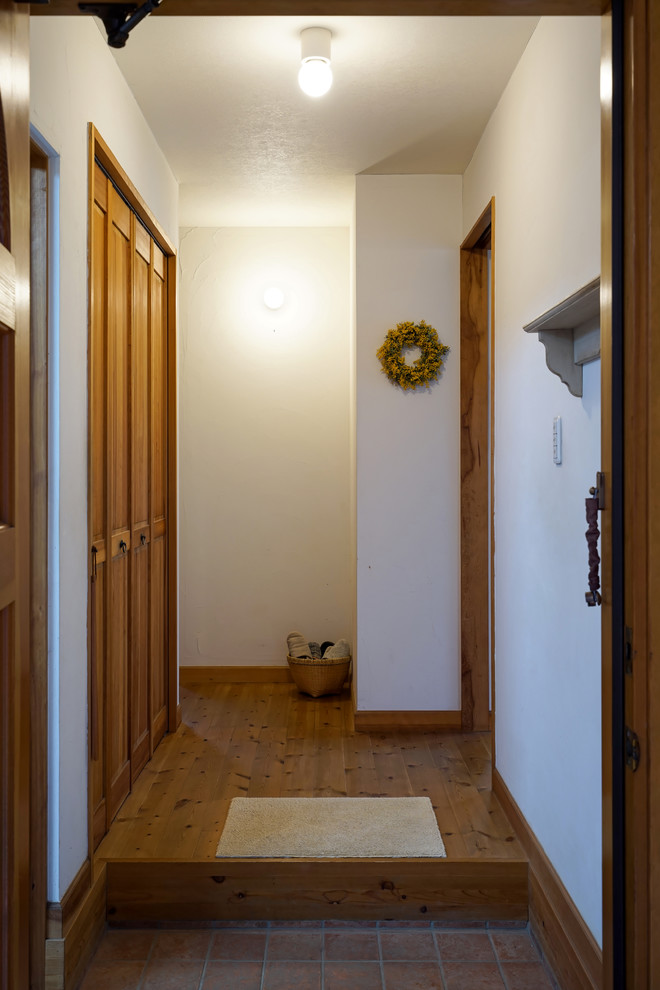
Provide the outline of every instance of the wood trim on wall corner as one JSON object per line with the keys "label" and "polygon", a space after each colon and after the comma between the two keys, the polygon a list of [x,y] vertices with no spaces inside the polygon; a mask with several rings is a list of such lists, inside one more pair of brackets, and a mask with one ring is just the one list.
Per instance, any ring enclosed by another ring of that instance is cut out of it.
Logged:
{"label": "wood trim on wall corner", "polygon": [[483,731],[489,728],[491,693],[490,688],[492,659],[489,638],[489,599],[492,594],[493,544],[490,536],[492,528],[492,493],[490,489],[494,435],[491,416],[493,396],[492,363],[494,348],[494,252],[494,198],[491,199],[462,243],[460,253],[460,501],[461,527],[460,553],[461,573],[461,702],[463,731]]}
{"label": "wood trim on wall corner", "polygon": [[356,731],[408,730],[461,731],[461,711],[362,711],[354,710],[354,723]]}
{"label": "wood trim on wall corner", "polygon": [[563,990],[601,990],[603,983],[603,965],[602,952],[553,866],[496,768],[494,769],[492,788],[513,828],[529,860],[529,916],[531,929]]}
{"label": "wood trim on wall corner", "polygon": [[288,666],[180,666],[179,671],[179,682],[181,686],[187,686],[198,683],[278,683],[293,682]]}

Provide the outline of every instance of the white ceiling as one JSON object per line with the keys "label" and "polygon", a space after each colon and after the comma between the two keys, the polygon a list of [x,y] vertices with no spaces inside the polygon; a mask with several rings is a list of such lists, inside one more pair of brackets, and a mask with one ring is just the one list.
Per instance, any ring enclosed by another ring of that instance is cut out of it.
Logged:
{"label": "white ceiling", "polygon": [[[539,19],[526,17],[150,17],[133,31],[125,49],[113,52],[181,186],[180,217],[182,226],[349,225],[352,216],[355,173],[463,173],[486,124]],[[319,25],[331,29],[334,84],[328,95],[316,100],[304,95],[297,86],[301,29]]]}

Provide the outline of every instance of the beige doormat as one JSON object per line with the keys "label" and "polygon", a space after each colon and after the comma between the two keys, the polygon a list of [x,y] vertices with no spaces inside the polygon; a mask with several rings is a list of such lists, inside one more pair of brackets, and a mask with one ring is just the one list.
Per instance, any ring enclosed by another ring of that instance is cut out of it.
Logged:
{"label": "beige doormat", "polygon": [[446,853],[429,797],[405,798],[233,798],[216,854],[220,858],[398,858],[445,857]]}

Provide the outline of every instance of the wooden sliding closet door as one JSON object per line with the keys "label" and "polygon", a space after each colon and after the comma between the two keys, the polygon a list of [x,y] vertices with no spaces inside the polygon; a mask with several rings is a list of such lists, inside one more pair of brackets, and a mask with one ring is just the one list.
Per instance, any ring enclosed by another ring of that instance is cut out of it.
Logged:
{"label": "wooden sliding closet door", "polygon": [[97,846],[168,725],[167,494],[167,293],[165,255],[99,165],[95,164],[91,232],[90,424],[90,786],[92,846]]}

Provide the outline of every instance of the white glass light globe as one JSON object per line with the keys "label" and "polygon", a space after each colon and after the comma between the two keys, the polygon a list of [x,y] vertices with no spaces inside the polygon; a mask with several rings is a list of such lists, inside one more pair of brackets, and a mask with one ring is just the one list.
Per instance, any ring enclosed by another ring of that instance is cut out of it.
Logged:
{"label": "white glass light globe", "polygon": [[279,309],[284,304],[284,294],[282,290],[276,287],[270,287],[264,291],[264,302],[267,307],[273,310]]}
{"label": "white glass light globe", "polygon": [[299,85],[303,92],[312,97],[319,97],[325,95],[331,87],[333,79],[332,70],[329,61],[323,58],[313,57],[303,61],[298,76]]}

